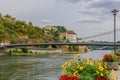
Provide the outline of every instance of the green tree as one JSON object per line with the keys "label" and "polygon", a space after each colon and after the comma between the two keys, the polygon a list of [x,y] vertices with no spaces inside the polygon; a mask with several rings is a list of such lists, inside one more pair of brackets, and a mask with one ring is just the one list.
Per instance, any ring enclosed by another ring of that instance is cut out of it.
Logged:
{"label": "green tree", "polygon": [[16,44],[17,43],[15,39],[12,39],[10,43],[12,44]]}
{"label": "green tree", "polygon": [[8,19],[13,18],[8,14],[4,15],[5,18]]}
{"label": "green tree", "polygon": [[28,24],[29,26],[33,26],[32,22],[28,22]]}
{"label": "green tree", "polygon": [[58,30],[60,32],[66,32],[67,31],[65,27],[63,26],[55,26]]}

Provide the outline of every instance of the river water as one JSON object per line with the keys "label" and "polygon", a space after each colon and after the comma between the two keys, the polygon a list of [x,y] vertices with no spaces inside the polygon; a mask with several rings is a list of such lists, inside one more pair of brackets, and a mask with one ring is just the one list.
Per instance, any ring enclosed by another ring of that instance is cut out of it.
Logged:
{"label": "river water", "polygon": [[[59,80],[59,76],[61,75],[61,69],[62,71],[61,66],[62,64],[70,59],[76,59],[76,58],[75,54],[40,54],[42,55],[28,56],[0,56],[0,80]],[[81,57],[93,58],[98,59],[98,58],[102,58],[102,56],[106,53],[111,53],[111,51],[95,50],[97,51],[88,52],[90,53],[81,54]]]}

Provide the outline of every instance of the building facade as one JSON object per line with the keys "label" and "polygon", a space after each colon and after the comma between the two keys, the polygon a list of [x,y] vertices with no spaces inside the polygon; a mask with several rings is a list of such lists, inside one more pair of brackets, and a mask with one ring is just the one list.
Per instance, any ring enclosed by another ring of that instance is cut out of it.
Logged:
{"label": "building facade", "polygon": [[77,42],[77,40],[76,33],[72,30],[68,30],[66,33],[66,37],[68,41],[73,42]]}
{"label": "building facade", "polygon": [[77,39],[76,34],[73,30],[69,30],[63,33],[60,33],[59,37],[61,41],[66,41],[73,42],[77,42]]}

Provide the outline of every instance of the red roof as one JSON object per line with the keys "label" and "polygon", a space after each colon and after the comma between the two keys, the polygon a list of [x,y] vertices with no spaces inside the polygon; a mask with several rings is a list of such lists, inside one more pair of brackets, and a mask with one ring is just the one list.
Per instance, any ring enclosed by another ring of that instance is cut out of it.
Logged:
{"label": "red roof", "polygon": [[70,31],[67,31],[68,34],[77,34],[72,30],[68,30]]}

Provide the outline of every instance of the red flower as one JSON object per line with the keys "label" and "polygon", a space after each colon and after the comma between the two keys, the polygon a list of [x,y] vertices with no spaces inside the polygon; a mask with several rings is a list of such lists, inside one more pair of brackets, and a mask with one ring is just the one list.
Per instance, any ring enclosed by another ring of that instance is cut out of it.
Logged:
{"label": "red flower", "polygon": [[60,78],[60,80],[67,80],[68,75],[67,77],[67,75],[62,75]]}
{"label": "red flower", "polygon": [[105,54],[104,56],[104,60],[105,59],[111,58],[111,55],[109,54]]}
{"label": "red flower", "polygon": [[120,59],[120,56],[118,56],[118,59]]}
{"label": "red flower", "polygon": [[100,78],[100,80],[109,80],[106,78]]}
{"label": "red flower", "polygon": [[95,78],[95,80],[101,80],[99,78]]}
{"label": "red flower", "polygon": [[63,75],[60,77],[60,80],[81,80],[75,76],[71,76]]}
{"label": "red flower", "polygon": [[95,80],[109,80],[106,78],[95,78]]}

